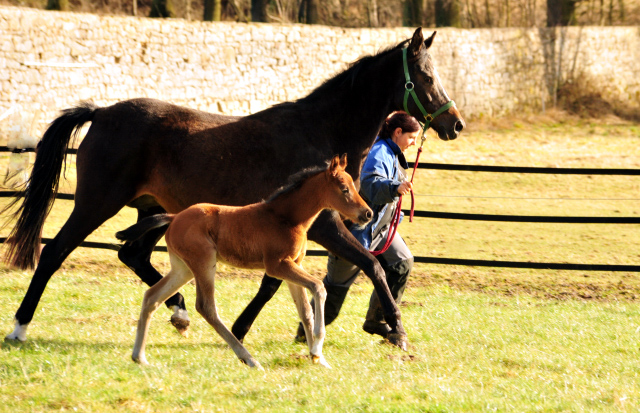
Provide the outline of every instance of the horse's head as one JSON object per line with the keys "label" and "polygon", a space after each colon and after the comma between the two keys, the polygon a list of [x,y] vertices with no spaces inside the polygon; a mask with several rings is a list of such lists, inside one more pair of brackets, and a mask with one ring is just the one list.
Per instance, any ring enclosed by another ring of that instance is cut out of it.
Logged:
{"label": "horse's head", "polygon": [[327,201],[331,208],[336,210],[344,217],[360,225],[364,225],[372,219],[373,213],[366,203],[359,194],[350,175],[345,170],[347,163],[347,155],[343,154],[341,158],[338,154],[334,156],[329,167],[326,172],[326,177],[329,184],[329,188],[326,192]]}
{"label": "horse's head", "polygon": [[428,50],[432,45],[436,32],[425,40],[422,32],[422,28],[418,28],[414,33],[405,51],[403,49],[403,67],[404,77],[402,94],[397,98],[402,99],[401,107],[420,121],[424,122],[434,129],[441,140],[451,140],[456,139],[465,126],[465,122],[453,102],[446,93]]}

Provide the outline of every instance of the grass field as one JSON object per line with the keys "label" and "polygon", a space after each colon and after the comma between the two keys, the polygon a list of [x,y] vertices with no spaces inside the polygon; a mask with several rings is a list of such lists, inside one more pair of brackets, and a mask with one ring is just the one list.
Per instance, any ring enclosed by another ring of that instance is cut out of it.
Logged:
{"label": "grass field", "polygon": [[[325,370],[309,364],[306,348],[292,340],[297,320],[287,289],[280,291],[260,316],[246,340],[247,347],[266,369],[255,372],[239,363],[230,349],[194,311],[195,287],[189,284],[183,290],[192,319],[191,335],[185,339],[171,329],[168,309],[160,309],[152,321],[148,351],[150,367],[141,368],[129,360],[144,287],[117,259],[114,252],[82,248],[73,253],[51,281],[30,327],[28,342],[0,344],[0,411],[443,411],[637,411],[640,404],[640,284],[637,273],[530,270],[429,265],[416,265],[402,308],[403,319],[411,344],[405,353],[360,330],[372,284],[362,277],[354,286],[339,318],[327,330],[325,356],[334,369]],[[614,119],[580,120],[553,113],[543,118],[477,122],[454,143],[428,139],[421,161],[499,165],[612,168],[640,168],[640,125]],[[596,216],[639,216],[640,177],[524,175],[419,170],[416,180],[417,209],[498,214]],[[637,225],[573,225],[489,223],[416,218],[414,223],[405,222],[399,228],[415,255],[524,261],[618,264],[640,264],[640,232]],[[260,274],[220,266],[217,301],[223,318],[229,326],[257,290]],[[0,267],[0,326],[10,333],[13,315],[23,297],[32,273]],[[117,243],[112,234],[133,222],[136,214],[127,209],[95,232],[88,240]],[[43,236],[53,237],[69,213],[72,202],[57,201]],[[315,275],[322,276],[325,259],[308,257],[304,265]],[[168,269],[166,254],[155,254],[154,261],[163,273]],[[65,190],[73,189],[74,172],[71,168]]]}

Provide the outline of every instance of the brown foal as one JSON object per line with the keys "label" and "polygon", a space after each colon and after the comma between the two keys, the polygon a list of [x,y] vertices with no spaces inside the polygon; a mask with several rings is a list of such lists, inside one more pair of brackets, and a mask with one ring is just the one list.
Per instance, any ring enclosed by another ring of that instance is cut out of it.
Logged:
{"label": "brown foal", "polygon": [[[134,361],[147,365],[145,346],[151,316],[164,301],[178,292],[181,287],[194,278],[196,283],[196,309],[231,347],[238,357],[250,367],[262,367],[221,321],[217,313],[214,296],[214,281],[217,261],[221,261],[240,268],[264,269],[268,275],[286,281],[305,329],[306,336],[311,338],[309,346],[312,362],[329,367],[321,352],[325,334],[324,315],[325,289],[321,281],[309,275],[300,264],[306,253],[307,231],[322,209],[334,209],[357,224],[366,224],[372,217],[372,212],[355,188],[352,178],[345,170],[347,159],[346,154],[332,159],[328,168],[314,168],[302,172],[297,182],[279,191],[268,200],[243,207],[222,206],[211,204],[196,204],[177,214],[161,214],[146,218],[129,228],[116,234],[118,239],[128,241],[135,240],[154,228],[170,225],[165,235],[171,266],[169,274],[149,289],[144,296],[132,357]],[[304,288],[312,292],[315,302],[315,318],[307,297]]]}

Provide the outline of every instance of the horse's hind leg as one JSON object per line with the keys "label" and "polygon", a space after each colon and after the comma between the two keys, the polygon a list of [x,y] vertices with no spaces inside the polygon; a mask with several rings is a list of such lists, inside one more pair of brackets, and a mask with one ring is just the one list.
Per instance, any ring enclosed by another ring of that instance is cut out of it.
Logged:
{"label": "horse's hind leg", "polygon": [[163,302],[173,295],[194,276],[183,261],[173,254],[170,254],[171,268],[169,273],[145,292],[136,334],[136,338],[132,355],[133,360],[141,364],[148,364],[145,353],[146,343],[150,321],[153,314]]}
{"label": "horse's hind leg", "polygon": [[257,294],[243,311],[232,326],[232,332],[238,340],[242,342],[259,313],[267,302],[274,296],[283,281],[265,274],[262,280]]}
{"label": "horse's hind leg", "polygon": [[51,277],[70,253],[79,246],[82,241],[105,221],[115,214],[119,210],[114,203],[111,210],[93,211],[89,214],[86,209],[76,204],[71,215],[53,240],[44,246],[39,261],[24,298],[15,316],[15,330],[5,339],[25,341],[27,328],[32,319],[41,297]]}
{"label": "horse's hind leg", "polygon": [[[166,227],[149,231],[141,238],[132,242],[126,242],[118,252],[118,256],[120,260],[138,275],[142,281],[151,287],[161,280],[162,276],[152,265],[150,261],[151,256],[154,247],[164,234],[166,230]],[[183,296],[179,293],[168,298],[165,303],[168,308],[172,309],[174,313],[171,318],[171,322],[181,334],[185,336],[190,323]],[[138,221],[149,216],[165,212],[160,206],[146,210],[138,209]]]}
{"label": "horse's hind leg", "polygon": [[215,282],[216,260],[216,252],[214,251],[209,260],[203,260],[203,264],[192,267],[196,281],[196,290],[197,294],[196,301],[196,309],[205,319],[227,343],[232,349],[239,359],[250,367],[255,367],[262,369],[260,363],[255,359],[251,355],[242,344],[223,323],[219,317],[216,306],[215,299]]}

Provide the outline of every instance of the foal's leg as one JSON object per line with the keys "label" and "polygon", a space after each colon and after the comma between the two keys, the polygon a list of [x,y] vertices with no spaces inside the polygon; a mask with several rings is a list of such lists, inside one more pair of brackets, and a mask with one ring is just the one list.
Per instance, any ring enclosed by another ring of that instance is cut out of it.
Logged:
{"label": "foal's leg", "polygon": [[250,367],[256,367],[262,370],[263,369],[259,362],[253,358],[243,345],[231,332],[223,323],[219,317],[215,302],[215,282],[216,260],[216,251],[214,250],[211,256],[194,265],[190,264],[196,280],[196,309],[205,319],[227,343],[232,349],[239,359]]}
{"label": "foal's leg", "polygon": [[[309,302],[304,288],[291,282],[287,282],[291,294],[298,311],[299,316],[305,331],[305,336],[312,338],[306,342],[308,342],[309,350],[312,357],[312,362],[323,365],[324,366],[330,368],[321,352],[324,338],[324,334],[316,331],[314,319],[314,313]],[[321,334],[322,334],[322,341],[315,338]],[[320,352],[319,356],[316,355]]]}
{"label": "foal's leg", "polygon": [[[119,259],[139,276],[142,281],[151,287],[162,279],[162,275],[151,265],[150,258],[154,247],[166,231],[166,227],[152,230],[147,233],[141,238],[132,242],[126,242],[118,252]],[[186,336],[190,322],[183,297],[179,292],[167,299],[165,303],[167,307],[175,312],[171,317],[171,322],[181,335]],[[146,217],[156,214],[166,212],[162,207],[156,207],[145,210],[138,209],[138,221]]]}
{"label": "foal's leg", "polygon": [[[309,343],[311,356],[314,363],[330,367],[322,354],[322,348],[325,335],[324,312],[324,308],[326,297],[326,291],[322,282],[316,279],[304,271],[301,267],[291,260],[287,259],[276,263],[272,263],[268,264],[266,269],[269,275],[285,280],[289,285],[292,284],[309,289],[312,293],[314,297],[315,307],[315,313],[313,327],[312,342]],[[297,306],[304,305],[295,287],[289,286]],[[306,312],[311,309],[305,296],[306,308],[298,308],[299,314],[302,310],[301,320],[305,323],[305,318],[310,315]]]}
{"label": "foal's leg", "polygon": [[194,276],[183,261],[170,252],[171,269],[169,273],[145,292],[143,303],[137,329],[136,338],[132,355],[133,360],[141,364],[148,364],[145,354],[146,343],[151,316],[166,299],[172,296]]}

